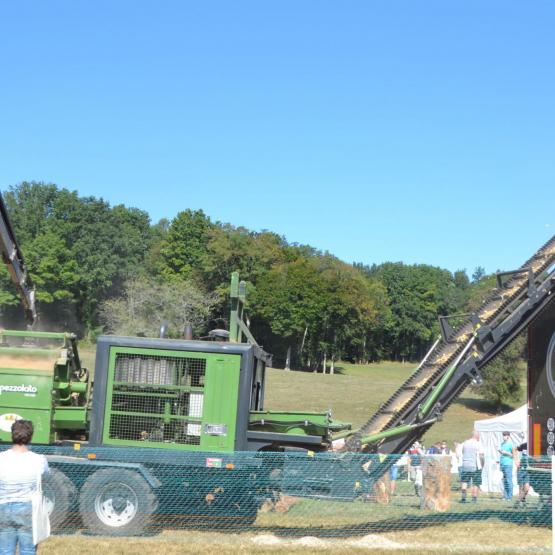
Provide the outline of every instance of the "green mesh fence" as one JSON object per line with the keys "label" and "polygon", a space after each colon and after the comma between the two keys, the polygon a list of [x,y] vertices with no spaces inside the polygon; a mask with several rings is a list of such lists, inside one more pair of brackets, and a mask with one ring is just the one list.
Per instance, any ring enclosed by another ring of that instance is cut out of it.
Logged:
{"label": "green mesh fence", "polygon": [[551,517],[551,464],[549,459],[532,458],[514,473],[513,495],[510,500],[504,500],[501,472],[493,482],[494,491],[481,491],[473,498],[481,473],[462,476],[468,482],[466,498],[461,490],[461,479],[451,456],[422,456],[418,461],[399,455],[382,456],[345,453],[307,454],[303,452],[246,452],[229,454],[189,453],[142,448],[72,448],[53,447],[33,447],[33,451],[47,455],[51,471],[44,479],[44,490],[52,508],[51,523],[55,534],[99,535],[109,537],[178,537],[181,532],[237,534],[244,534],[249,542],[293,542],[308,538],[315,542],[361,541],[390,542],[389,547],[413,545],[427,546],[484,544],[500,550],[550,551]]}

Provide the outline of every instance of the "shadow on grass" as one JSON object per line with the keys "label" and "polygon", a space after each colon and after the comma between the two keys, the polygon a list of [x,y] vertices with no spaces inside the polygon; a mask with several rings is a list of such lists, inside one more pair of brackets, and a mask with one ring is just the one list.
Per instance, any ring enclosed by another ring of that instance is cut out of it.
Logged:
{"label": "shadow on grass", "polygon": [[[334,374],[345,375],[345,367],[337,365],[336,365],[334,369]],[[330,369],[328,367],[328,372],[326,373],[330,373]]]}
{"label": "shadow on grass", "polygon": [[476,412],[489,414],[494,416],[514,410],[511,406],[503,404],[499,409],[490,402],[484,399],[469,398],[465,397],[460,397],[456,402],[473,411]]}
{"label": "shadow on grass", "polygon": [[[316,369],[309,367],[298,367],[292,368],[288,371],[300,373],[315,374],[323,374],[322,368],[320,364]],[[345,367],[335,365],[333,374],[337,374],[344,375],[346,374]],[[326,371],[326,375],[331,374],[329,365]],[[278,370],[286,370],[283,368],[278,368]]]}
{"label": "shadow on grass", "polygon": [[532,512],[518,511],[510,512],[506,510],[490,511],[477,510],[461,513],[436,513],[419,516],[407,516],[402,518],[390,519],[374,522],[363,523],[346,526],[321,528],[322,527],[288,527],[270,526],[255,528],[256,531],[270,532],[277,536],[288,537],[314,536],[324,538],[340,538],[350,536],[406,531],[445,525],[445,524],[478,521],[483,521],[489,519],[497,519],[510,524],[532,526],[549,526],[551,522],[551,515],[549,511],[536,511]]}
{"label": "shadow on grass", "polygon": [[[510,524],[547,527],[551,525],[551,513],[547,511],[518,511],[510,512],[506,510],[489,511],[477,510],[463,513],[436,513],[419,516],[409,514],[405,517],[350,525],[321,527],[317,526],[254,526],[249,522],[241,523],[240,519],[220,517],[173,515],[166,515],[166,519],[156,518],[144,531],[130,535],[146,537],[154,537],[165,531],[181,531],[216,532],[222,534],[253,533],[270,533],[281,538],[296,538],[308,536],[331,539],[337,539],[375,534],[408,531],[434,527],[457,523],[465,523],[496,519]],[[80,533],[85,536],[94,536],[100,533],[84,530],[78,526],[55,531],[54,534],[70,535]],[[126,537],[125,533],[115,535]]]}

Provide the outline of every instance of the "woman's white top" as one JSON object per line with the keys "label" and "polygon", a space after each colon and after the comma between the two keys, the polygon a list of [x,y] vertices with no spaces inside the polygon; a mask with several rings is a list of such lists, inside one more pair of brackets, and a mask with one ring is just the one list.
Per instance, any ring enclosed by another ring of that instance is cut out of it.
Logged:
{"label": "woman's white top", "polygon": [[45,456],[28,451],[24,452],[16,452],[10,449],[0,453],[0,504],[15,502],[27,502],[31,501],[32,495],[36,490],[38,477],[49,470],[47,461]]}

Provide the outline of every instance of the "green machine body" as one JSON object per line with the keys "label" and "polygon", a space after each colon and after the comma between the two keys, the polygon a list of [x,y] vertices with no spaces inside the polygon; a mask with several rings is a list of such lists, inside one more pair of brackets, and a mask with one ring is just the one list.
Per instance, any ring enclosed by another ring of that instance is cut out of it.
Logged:
{"label": "green machine body", "polygon": [[331,421],[330,413],[270,412],[264,409],[266,366],[270,357],[260,346],[247,343],[185,340],[181,339],[102,336],[98,338],[89,442],[91,446],[128,446],[185,451],[222,452],[292,448],[305,448],[313,450],[327,450],[331,442],[331,433],[347,429],[350,425]]}
{"label": "green machine body", "polygon": [[1,330],[0,335],[0,442],[11,442],[11,426],[16,419],[28,419],[33,422],[35,430],[33,439],[34,443],[48,444],[61,439],[78,437],[86,433],[87,421],[87,410],[90,393],[90,383],[87,371],[81,367],[77,349],[76,339],[73,334],[60,333]]}

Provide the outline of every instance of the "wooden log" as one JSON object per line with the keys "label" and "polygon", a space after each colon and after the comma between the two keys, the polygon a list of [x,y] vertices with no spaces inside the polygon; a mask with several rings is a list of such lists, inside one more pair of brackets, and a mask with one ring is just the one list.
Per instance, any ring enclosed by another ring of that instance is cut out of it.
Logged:
{"label": "wooden log", "polygon": [[422,463],[423,481],[423,492],[421,500],[421,508],[439,512],[443,512],[448,510],[451,504],[451,457],[443,455],[428,455],[423,457]]}
{"label": "wooden log", "polygon": [[374,486],[374,502],[381,504],[389,504],[390,500],[390,495],[391,487],[390,483],[389,472],[381,478]]}

